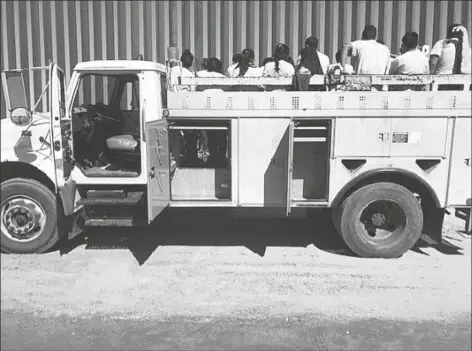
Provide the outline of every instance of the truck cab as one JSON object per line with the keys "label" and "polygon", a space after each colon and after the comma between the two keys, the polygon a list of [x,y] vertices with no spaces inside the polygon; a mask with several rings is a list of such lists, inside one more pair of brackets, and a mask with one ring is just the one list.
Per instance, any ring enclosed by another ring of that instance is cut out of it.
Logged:
{"label": "truck cab", "polygon": [[[171,89],[168,65],[144,61],[95,61],[76,64],[66,90],[64,72],[55,63],[46,68],[49,74],[48,85],[44,91],[48,104],[47,111],[39,112],[17,97],[24,93],[23,70],[4,72],[3,81],[10,118],[2,121],[1,228],[1,250],[12,253],[46,252],[65,236],[72,237],[87,227],[136,226],[148,225],[169,206],[188,207],[267,208],[282,216],[292,216],[292,209],[333,208],[334,225],[352,250],[362,257],[398,257],[411,248],[421,234],[426,213],[442,218],[445,206],[470,207],[470,94],[470,76],[410,79],[408,83],[433,87],[430,91],[374,91],[370,87],[393,84],[393,77],[313,76],[310,83],[330,87],[324,91],[295,91],[291,79],[261,78],[179,79],[179,83],[192,89]],[[436,92],[436,84],[454,84],[463,83],[464,90]],[[398,78],[399,84],[406,84],[405,78]]]}

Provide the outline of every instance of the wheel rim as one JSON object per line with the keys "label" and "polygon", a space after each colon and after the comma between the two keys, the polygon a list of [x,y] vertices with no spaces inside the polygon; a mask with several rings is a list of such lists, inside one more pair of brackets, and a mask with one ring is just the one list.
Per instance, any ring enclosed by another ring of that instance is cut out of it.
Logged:
{"label": "wheel rim", "polygon": [[390,200],[378,200],[368,204],[361,212],[357,224],[359,231],[364,238],[370,242],[380,244],[394,241],[399,239],[406,228],[407,220],[405,212],[401,206],[397,202]]}
{"label": "wheel rim", "polygon": [[12,240],[23,243],[31,241],[39,237],[44,229],[46,222],[46,213],[40,204],[35,200],[26,196],[14,196],[3,201],[1,205],[1,229],[2,233]]}

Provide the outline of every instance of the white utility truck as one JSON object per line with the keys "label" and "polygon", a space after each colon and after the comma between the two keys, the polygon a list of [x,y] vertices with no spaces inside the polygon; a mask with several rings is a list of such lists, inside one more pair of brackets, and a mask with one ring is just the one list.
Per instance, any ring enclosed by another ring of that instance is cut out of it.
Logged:
{"label": "white utility truck", "polygon": [[[44,69],[49,73],[48,85],[34,107],[27,107],[23,76],[27,69],[3,72],[4,91],[9,116],[1,122],[1,250],[10,253],[42,253],[53,247],[60,240],[75,235],[86,227],[149,225],[167,207],[189,207],[268,208],[278,215],[287,216],[317,208],[332,208],[334,226],[352,251],[362,257],[399,257],[414,245],[427,225],[440,233],[446,207],[471,208],[471,75],[431,76],[378,76],[332,75],[311,77],[309,91],[297,91],[289,78],[179,78],[178,85],[190,89],[175,89],[168,78],[171,66],[152,62],[131,60],[82,62],[76,65],[66,90],[63,72],[55,63]],[[44,98],[47,111],[36,112]]]}

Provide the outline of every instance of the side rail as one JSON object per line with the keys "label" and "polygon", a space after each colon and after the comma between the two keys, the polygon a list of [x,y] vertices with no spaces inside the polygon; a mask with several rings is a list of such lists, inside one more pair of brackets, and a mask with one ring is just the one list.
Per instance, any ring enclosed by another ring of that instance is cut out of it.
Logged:
{"label": "side rail", "polygon": [[252,88],[256,90],[271,91],[269,90],[286,89],[291,88],[294,84],[294,80],[292,77],[286,78],[270,78],[260,77],[254,78],[250,77],[246,78],[216,78],[210,77],[206,78],[182,77],[180,79],[181,85],[194,86],[196,91],[202,90],[213,89],[229,90],[233,91],[238,90],[247,90]]}
{"label": "side rail", "polygon": [[[449,87],[444,90],[450,90],[469,91],[471,83],[471,74],[465,74],[461,75],[376,75],[312,75],[309,82],[309,87],[320,86],[325,86],[325,89],[316,89],[319,91],[327,90],[332,91],[370,91],[407,90],[438,91],[440,86]],[[181,85],[196,87],[194,90],[218,89],[235,91],[240,90],[249,90],[250,87],[256,87],[260,90],[298,90],[296,81],[301,75],[297,74],[294,78],[268,78],[264,77],[260,78],[214,78],[180,77],[179,81]]]}

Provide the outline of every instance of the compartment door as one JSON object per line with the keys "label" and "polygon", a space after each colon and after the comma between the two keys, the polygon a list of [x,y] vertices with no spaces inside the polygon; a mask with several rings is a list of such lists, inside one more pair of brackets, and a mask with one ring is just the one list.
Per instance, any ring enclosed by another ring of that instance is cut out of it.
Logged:
{"label": "compartment door", "polygon": [[449,188],[447,203],[448,206],[457,207],[466,207],[471,206],[471,153],[471,118],[469,117],[456,118],[453,139],[450,169]]}
{"label": "compartment door", "polygon": [[147,162],[148,180],[147,191],[148,213],[148,222],[150,223],[170,204],[170,158],[168,136],[168,125],[166,120],[161,119],[145,123],[145,128],[147,155]]}
{"label": "compartment door", "polygon": [[294,133],[295,123],[290,121],[288,128],[288,151],[287,174],[287,190],[286,202],[287,200],[286,207],[286,214],[287,216],[291,213],[292,197],[293,170],[294,148]]}
{"label": "compartment door", "polygon": [[51,135],[52,143],[52,151],[55,163],[56,182],[58,190],[63,201],[65,215],[71,214],[74,209],[75,187],[75,183],[71,178],[71,172],[74,166],[74,161],[72,157],[72,148],[71,119],[66,113],[65,82],[64,73],[56,64],[52,63],[49,70],[50,75],[49,86]]}

